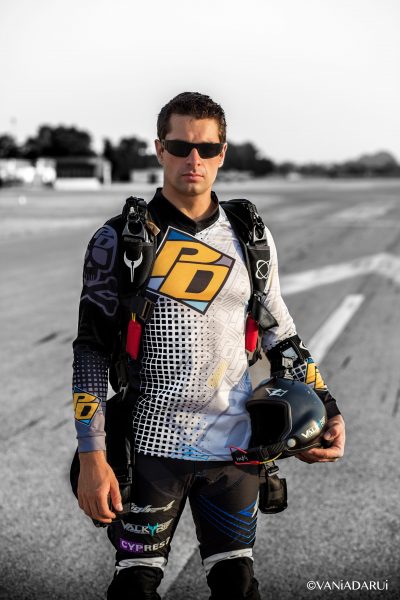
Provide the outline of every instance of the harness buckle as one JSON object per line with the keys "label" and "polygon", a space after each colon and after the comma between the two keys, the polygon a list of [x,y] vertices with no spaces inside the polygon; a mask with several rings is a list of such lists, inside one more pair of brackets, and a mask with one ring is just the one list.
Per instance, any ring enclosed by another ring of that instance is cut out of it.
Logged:
{"label": "harness buckle", "polygon": [[[265,229],[262,223],[258,223],[253,227],[252,234],[252,241],[251,239],[252,244],[263,243],[267,241],[267,238]],[[259,234],[258,232],[260,232],[260,236]]]}

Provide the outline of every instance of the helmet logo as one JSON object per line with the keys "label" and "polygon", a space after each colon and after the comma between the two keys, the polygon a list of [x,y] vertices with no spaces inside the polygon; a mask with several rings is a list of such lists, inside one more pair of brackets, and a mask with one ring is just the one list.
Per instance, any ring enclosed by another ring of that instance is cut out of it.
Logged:
{"label": "helmet logo", "polygon": [[307,429],[305,433],[301,433],[301,435],[307,439],[308,439],[315,434],[319,433],[324,425],[326,420],[324,415],[320,421],[311,427]]}
{"label": "helmet logo", "polygon": [[265,388],[265,390],[269,396],[276,396],[280,397],[284,396],[287,392],[287,390],[279,389],[277,389]]}

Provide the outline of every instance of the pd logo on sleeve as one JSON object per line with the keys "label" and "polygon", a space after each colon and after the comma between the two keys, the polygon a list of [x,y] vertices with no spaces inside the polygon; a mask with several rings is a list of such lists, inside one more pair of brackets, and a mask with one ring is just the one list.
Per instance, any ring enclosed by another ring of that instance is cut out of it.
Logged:
{"label": "pd logo on sleeve", "polygon": [[93,395],[83,391],[76,387],[74,389],[73,399],[75,416],[76,420],[86,425],[90,425],[90,424],[100,405],[100,399]]}

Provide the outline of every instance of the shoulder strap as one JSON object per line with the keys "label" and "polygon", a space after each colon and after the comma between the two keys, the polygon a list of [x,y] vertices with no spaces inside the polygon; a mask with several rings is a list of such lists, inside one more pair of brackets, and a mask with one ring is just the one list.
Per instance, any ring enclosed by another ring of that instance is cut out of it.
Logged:
{"label": "shoulder strap", "polygon": [[[219,202],[221,206],[225,211],[233,229],[240,242],[250,279],[251,285],[251,297],[249,303],[249,313],[258,326],[260,332],[265,331],[278,324],[272,314],[264,306],[264,291],[269,272],[270,252],[264,223],[254,204],[245,199],[231,199],[233,200]],[[249,362],[253,365],[259,357],[259,348],[256,348],[253,356]]]}
{"label": "shoulder strap", "polygon": [[254,244],[263,242],[267,245],[264,222],[259,214],[255,205],[246,199],[230,199],[232,200],[219,202],[225,211],[234,229],[240,240],[247,244]]}
{"label": "shoulder strap", "polygon": [[150,275],[155,258],[156,252],[156,236],[159,230],[152,221],[146,202],[142,198],[130,197],[126,200],[122,213],[124,224],[121,239],[124,265],[127,267],[122,273],[122,278],[123,288],[120,293],[123,295],[134,295],[145,286]]}
{"label": "shoulder strap", "polygon": [[127,351],[128,327],[132,318],[138,325],[129,328],[130,334],[134,330],[139,339],[135,341],[133,345],[139,347],[141,328],[148,322],[152,315],[154,306],[153,300],[146,292],[146,286],[152,270],[156,255],[158,227],[153,223],[145,200],[137,197],[129,197],[126,201],[122,212],[123,226],[120,242],[121,264],[118,283],[118,291],[121,307],[121,324],[119,340],[111,361],[110,372],[110,383],[115,391],[127,388],[128,380],[128,358]]}

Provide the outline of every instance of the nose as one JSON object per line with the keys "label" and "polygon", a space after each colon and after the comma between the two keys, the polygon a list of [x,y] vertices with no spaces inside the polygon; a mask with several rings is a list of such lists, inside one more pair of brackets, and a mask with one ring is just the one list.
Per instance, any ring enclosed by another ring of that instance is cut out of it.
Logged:
{"label": "nose", "polygon": [[196,148],[193,148],[190,153],[187,157],[186,160],[188,164],[200,164],[201,162],[201,158]]}

